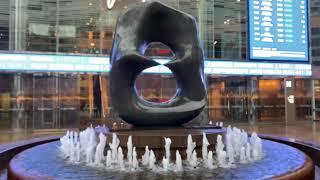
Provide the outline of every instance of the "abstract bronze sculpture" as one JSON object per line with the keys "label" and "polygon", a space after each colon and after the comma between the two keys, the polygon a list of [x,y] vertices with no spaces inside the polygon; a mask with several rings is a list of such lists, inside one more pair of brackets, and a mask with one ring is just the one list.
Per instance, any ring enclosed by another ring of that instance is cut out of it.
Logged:
{"label": "abstract bronze sculpture", "polygon": [[[176,10],[158,2],[149,2],[128,11],[118,19],[117,24],[110,61],[112,66],[110,73],[110,85],[111,105],[123,120],[136,126],[178,126],[195,118],[202,111],[206,104],[206,92],[203,57],[203,53],[198,35],[196,23],[193,17],[180,11]],[[146,101],[137,95],[135,87],[135,81],[137,77],[143,70],[160,64],[150,58],[144,56],[144,51],[148,45],[153,42],[160,42],[169,46],[174,53],[176,58],[164,65],[172,71],[177,80],[177,92],[174,98],[168,102],[159,104]]]}

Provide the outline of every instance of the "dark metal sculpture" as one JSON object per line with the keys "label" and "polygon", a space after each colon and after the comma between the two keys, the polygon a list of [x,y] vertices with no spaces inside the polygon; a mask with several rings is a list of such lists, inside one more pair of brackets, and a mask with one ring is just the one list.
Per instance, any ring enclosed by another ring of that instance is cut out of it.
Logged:
{"label": "dark metal sculpture", "polygon": [[[206,94],[203,58],[203,53],[198,35],[196,23],[193,17],[180,11],[176,10],[158,2],[151,2],[149,3],[144,3],[140,6],[132,9],[128,11],[118,19],[113,45],[111,57],[110,86],[111,103],[115,111],[119,113],[120,118],[136,126],[178,126],[195,118],[202,111],[206,104]],[[177,84],[178,88],[175,97],[168,102],[159,104],[146,101],[137,95],[135,87],[135,80],[140,73],[147,68],[159,65],[160,64],[143,55],[147,45],[153,42],[160,42],[169,46],[177,58],[165,64],[173,73],[177,80]]]}

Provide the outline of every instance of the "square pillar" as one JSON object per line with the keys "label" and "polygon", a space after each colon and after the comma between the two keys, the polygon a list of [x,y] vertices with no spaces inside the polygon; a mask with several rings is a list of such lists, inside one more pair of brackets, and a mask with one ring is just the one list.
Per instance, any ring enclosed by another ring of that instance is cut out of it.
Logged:
{"label": "square pillar", "polygon": [[296,120],[296,113],[295,96],[295,79],[293,78],[284,78],[284,82],[285,96],[285,121],[287,122],[291,122]]}

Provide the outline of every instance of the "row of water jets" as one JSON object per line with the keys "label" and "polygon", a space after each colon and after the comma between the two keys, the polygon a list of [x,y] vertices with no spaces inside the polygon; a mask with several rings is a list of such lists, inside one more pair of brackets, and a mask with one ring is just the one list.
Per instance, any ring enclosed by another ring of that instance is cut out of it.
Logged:
{"label": "row of water jets", "polygon": [[162,170],[167,171],[172,168],[175,171],[183,171],[184,167],[193,168],[201,167],[202,166],[209,169],[214,169],[218,167],[227,168],[231,168],[235,167],[237,163],[245,164],[260,160],[263,156],[261,139],[254,133],[249,137],[246,132],[235,127],[231,128],[230,125],[227,129],[224,145],[221,134],[217,136],[217,141],[215,151],[216,156],[213,155],[213,151],[208,151],[208,147],[210,144],[205,133],[203,133],[202,152],[202,158],[198,158],[197,153],[195,150],[196,144],[192,139],[192,135],[188,135],[186,153],[188,158],[183,162],[179,150],[176,151],[176,158],[175,162],[171,162],[170,146],[172,142],[170,138],[164,138],[165,144],[165,155],[162,160],[162,167],[157,166],[155,153],[146,146],[144,155],[143,155],[141,160],[138,160],[136,149],[133,145],[132,140],[132,136],[128,136],[127,147],[127,156],[125,161],[123,150],[119,145],[120,141],[114,132],[112,136],[112,142],[109,143],[109,149],[106,156],[104,156],[104,152],[107,142],[107,138],[104,134],[100,133],[98,142],[95,128],[90,127],[78,134],[77,132],[69,131],[60,139],[61,145],[61,150],[64,156],[68,158],[71,163],[79,163],[84,162],[88,165],[98,167],[104,167],[111,170],[132,171],[140,170],[144,167],[153,170]]}

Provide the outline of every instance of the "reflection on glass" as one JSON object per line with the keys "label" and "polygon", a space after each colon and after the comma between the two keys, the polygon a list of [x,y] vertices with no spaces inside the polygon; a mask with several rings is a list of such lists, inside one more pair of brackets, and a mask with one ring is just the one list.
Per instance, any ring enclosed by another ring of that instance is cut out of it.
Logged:
{"label": "reflection on glass", "polygon": [[[4,0],[0,2],[0,13],[5,15],[0,17],[0,50],[22,51],[39,52],[72,53],[104,55],[110,54],[117,17],[131,7],[136,6],[146,2],[139,0],[117,0],[112,4],[112,8],[108,7],[108,1],[102,0],[72,0],[68,1],[56,0],[41,1],[33,0],[16,0],[9,4],[9,0]],[[195,18],[199,25],[200,37],[203,43],[206,58],[227,59],[235,58],[240,60],[246,58],[244,53],[246,48],[245,33],[245,1],[236,2],[232,0],[223,1],[201,0],[197,1],[189,0],[161,0],[161,2],[190,14]]]}
{"label": "reflection on glass", "polygon": [[260,121],[275,121],[279,122],[284,120],[285,112],[284,90],[284,87],[282,79],[259,79],[258,84],[259,99],[258,102],[259,102],[258,107],[258,117]]}
{"label": "reflection on glass", "polygon": [[175,96],[176,92],[176,80],[173,75],[159,75],[143,74],[145,75],[140,75],[136,80],[136,86],[137,94],[143,99],[152,102],[159,103],[163,103],[167,102]]}
{"label": "reflection on glass", "polygon": [[208,108],[210,120],[211,119],[215,121],[248,122],[248,102],[246,94],[248,90],[246,86],[248,80],[247,78],[233,77],[228,78],[208,78]]}

